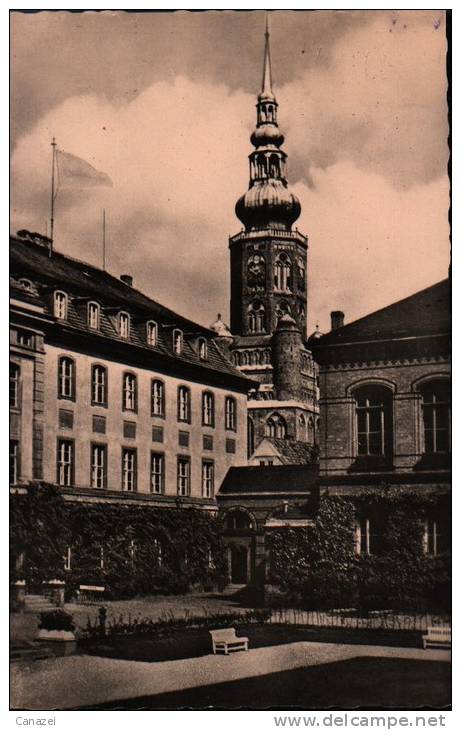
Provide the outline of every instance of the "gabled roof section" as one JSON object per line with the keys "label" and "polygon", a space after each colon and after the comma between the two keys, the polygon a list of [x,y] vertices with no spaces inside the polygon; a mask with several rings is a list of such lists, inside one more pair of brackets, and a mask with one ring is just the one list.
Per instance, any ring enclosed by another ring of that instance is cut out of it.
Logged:
{"label": "gabled roof section", "polygon": [[270,444],[285,465],[308,464],[312,464],[317,460],[315,447],[304,442],[287,439],[282,439],[265,437],[260,443],[255,450],[255,455],[259,450],[263,456],[264,444]]}
{"label": "gabled roof section", "polygon": [[241,495],[259,493],[269,493],[277,495],[305,492],[309,493],[316,485],[319,470],[317,464],[303,465],[261,466],[231,467],[225,477],[217,496],[235,494]]}
{"label": "gabled roof section", "polygon": [[312,349],[317,347],[369,340],[385,340],[389,339],[431,335],[449,332],[451,325],[450,302],[450,282],[448,278],[427,288],[324,335],[315,341],[309,343]]}

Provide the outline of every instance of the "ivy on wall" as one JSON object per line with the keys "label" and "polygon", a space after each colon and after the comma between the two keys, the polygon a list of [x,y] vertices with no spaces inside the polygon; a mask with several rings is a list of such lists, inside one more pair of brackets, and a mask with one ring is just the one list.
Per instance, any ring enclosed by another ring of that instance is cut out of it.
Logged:
{"label": "ivy on wall", "polygon": [[[356,607],[365,612],[373,608],[390,608],[416,610],[436,609],[449,610],[450,601],[449,518],[448,498],[383,488],[369,491],[350,499],[324,495],[321,499],[318,512],[311,527],[273,531],[266,537],[270,558],[269,580],[280,588],[282,602],[309,608],[335,608]],[[355,549],[355,527],[360,517],[367,517],[373,525],[374,537],[372,554],[357,555]],[[438,557],[424,554],[423,541],[425,521],[428,515],[435,515],[444,539],[440,541]]]}
{"label": "ivy on wall", "polygon": [[[11,535],[12,579],[24,578],[29,585],[44,580],[66,577],[66,590],[71,594],[81,584],[103,585],[113,597],[126,597],[158,591],[176,593],[185,591],[195,584],[210,585],[225,578],[226,568],[225,554],[215,518],[202,510],[174,508],[170,509],[133,505],[73,502],[65,501],[57,488],[51,485],[32,486],[26,495],[13,495],[11,502]],[[64,557],[69,546],[71,550],[71,571],[64,571]]]}

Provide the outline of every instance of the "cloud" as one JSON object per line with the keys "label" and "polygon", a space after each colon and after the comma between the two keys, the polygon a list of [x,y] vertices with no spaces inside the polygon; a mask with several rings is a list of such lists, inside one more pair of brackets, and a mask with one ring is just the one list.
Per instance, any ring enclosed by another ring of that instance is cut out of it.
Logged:
{"label": "cloud", "polygon": [[[448,266],[448,183],[446,177],[444,42],[430,24],[430,13],[399,14],[395,25],[390,12],[379,14],[367,27],[357,24],[341,35],[327,62],[277,90],[294,186],[304,209],[298,228],[310,236],[309,330],[319,318],[322,329],[327,329],[329,309],[344,308],[349,321],[444,277]],[[254,96],[217,82],[192,80],[184,75],[153,83],[123,105],[101,93],[81,94],[68,98],[41,116],[40,120],[18,140],[12,156],[12,227],[44,231],[49,212],[50,174],[50,141],[54,134],[61,148],[84,159],[111,176],[115,188],[59,192],[56,209],[56,246],[64,252],[100,266],[102,208],[107,210],[108,268],[113,274],[132,273],[137,287],[179,312],[208,325],[219,311],[228,312],[229,290],[228,237],[241,228],[234,214],[235,201],[248,187],[249,134],[254,124]]]}

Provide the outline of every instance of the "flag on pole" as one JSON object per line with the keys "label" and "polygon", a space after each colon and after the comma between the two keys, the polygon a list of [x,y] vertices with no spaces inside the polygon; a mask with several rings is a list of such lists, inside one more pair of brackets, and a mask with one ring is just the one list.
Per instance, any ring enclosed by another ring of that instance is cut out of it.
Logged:
{"label": "flag on pole", "polygon": [[113,187],[112,181],[107,174],[97,169],[83,159],[57,148],[56,151],[56,163],[58,183],[58,187],[62,187],[69,188],[73,187],[86,188],[100,186]]}

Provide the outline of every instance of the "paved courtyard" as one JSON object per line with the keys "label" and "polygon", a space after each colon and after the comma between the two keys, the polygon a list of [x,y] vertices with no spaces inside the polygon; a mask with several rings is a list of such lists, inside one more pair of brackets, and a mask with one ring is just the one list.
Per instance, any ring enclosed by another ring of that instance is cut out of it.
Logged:
{"label": "paved courtyard", "polygon": [[260,648],[227,656],[216,655],[158,663],[136,662],[78,655],[53,658],[26,663],[16,663],[11,666],[11,709],[66,709],[88,706],[146,696],[153,696],[186,689],[203,687],[307,667],[328,664],[360,657],[367,657],[415,660],[426,662],[449,662],[450,651],[434,649],[430,650],[307,642],[298,642],[279,646]]}

